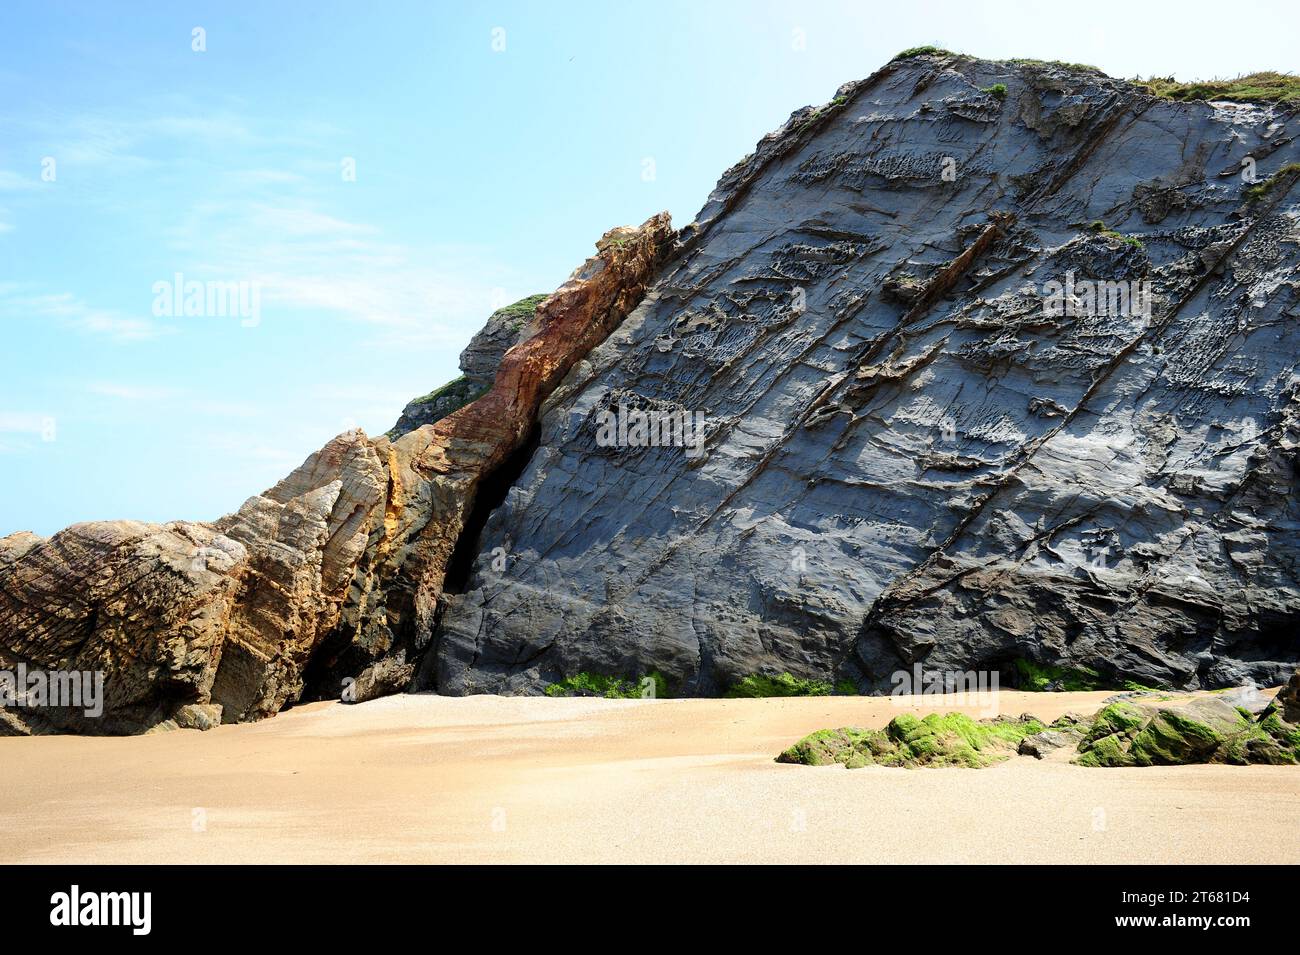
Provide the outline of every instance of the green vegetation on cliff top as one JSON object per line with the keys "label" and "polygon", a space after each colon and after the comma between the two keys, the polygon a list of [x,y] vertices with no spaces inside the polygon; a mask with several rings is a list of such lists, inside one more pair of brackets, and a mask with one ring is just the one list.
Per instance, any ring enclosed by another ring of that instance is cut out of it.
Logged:
{"label": "green vegetation on cliff top", "polygon": [[1152,95],[1176,101],[1197,101],[1220,100],[1246,102],[1300,102],[1300,77],[1286,73],[1265,71],[1240,76],[1232,79],[1204,81],[1180,82],[1171,77],[1153,77],[1145,80],[1135,79],[1133,83]]}
{"label": "green vegetation on cliff top", "polygon": [[[1179,81],[1172,77],[1134,78],[1128,82],[1151,95],[1175,101],[1203,101],[1218,100],[1240,102],[1263,102],[1286,103],[1300,102],[1300,76],[1276,71],[1261,71],[1226,79]],[[1107,75],[1093,65],[1023,58],[1015,58],[999,62],[1022,67],[1056,67],[1072,71]],[[909,48],[898,53],[890,62],[895,62],[926,55],[945,56],[963,56],[958,53],[935,46],[926,45]]]}
{"label": "green vegetation on cliff top", "polygon": [[531,320],[536,311],[537,306],[548,297],[549,293],[541,293],[528,296],[498,310],[495,315],[513,319],[523,322]]}

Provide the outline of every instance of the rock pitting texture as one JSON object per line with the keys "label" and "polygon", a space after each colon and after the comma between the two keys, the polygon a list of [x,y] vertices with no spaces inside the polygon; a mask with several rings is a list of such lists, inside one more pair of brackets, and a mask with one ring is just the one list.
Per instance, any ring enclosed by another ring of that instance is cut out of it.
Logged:
{"label": "rock pitting texture", "polygon": [[[1014,659],[1093,670],[1108,680],[1192,688],[1285,681],[1300,656],[1296,450],[1300,438],[1299,203],[1291,174],[1253,201],[1239,173],[1250,155],[1262,180],[1300,158],[1300,117],[1281,106],[1166,102],[1094,71],[929,55],[893,62],[819,110],[802,110],[725,176],[682,240],[680,254],[621,327],[581,363],[546,404],[538,452],[486,526],[465,592],[452,596],[416,684],[446,693],[531,692],[581,670],[631,676],[658,669],[676,694],[717,694],[752,672],[851,681],[863,692],[888,690],[891,673],[919,662],[931,670],[1011,669]],[[599,447],[595,416],[618,405],[705,413],[706,453],[694,460],[678,448]],[[1150,316],[1047,317],[1042,293],[1072,271],[1077,280],[1149,280],[1155,293]]]}
{"label": "rock pitting texture", "polygon": [[391,441],[354,431],[339,435],[273,488],[216,522],[155,525],[124,521],[77,524],[46,540],[25,532],[0,539],[0,665],[49,670],[97,670],[105,672],[104,718],[87,720],[78,709],[43,708],[9,712],[0,732],[134,732],[167,725],[199,726],[272,716],[314,682],[321,695],[339,696],[342,677],[357,678],[345,694],[358,699],[403,688],[430,636],[447,565],[481,487],[531,436],[540,404],[569,369],[606,336],[635,305],[674,237],[666,212],[639,227],[614,229],[597,244],[598,252],[538,308],[521,342],[504,353],[491,391],[467,407]]}

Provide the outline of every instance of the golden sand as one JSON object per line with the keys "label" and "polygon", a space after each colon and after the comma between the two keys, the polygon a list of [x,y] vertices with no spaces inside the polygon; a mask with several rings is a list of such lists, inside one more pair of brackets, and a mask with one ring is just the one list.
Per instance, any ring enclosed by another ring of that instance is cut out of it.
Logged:
{"label": "golden sand", "polygon": [[[429,862],[875,862],[1300,863],[1300,767],[1202,766],[1087,770],[1058,759],[1016,758],[983,770],[810,767],[776,764],[772,757],[810,730],[846,725],[882,726],[905,709],[889,698],[834,697],[793,699],[632,701],[404,695],[360,705],[312,704],[260,723],[128,738],[0,738],[0,825],[5,833],[6,861],[94,863]],[[1108,693],[1002,693],[1000,712],[1052,719],[1067,711],[1092,714]],[[912,712],[962,710],[934,698],[906,698]]]}

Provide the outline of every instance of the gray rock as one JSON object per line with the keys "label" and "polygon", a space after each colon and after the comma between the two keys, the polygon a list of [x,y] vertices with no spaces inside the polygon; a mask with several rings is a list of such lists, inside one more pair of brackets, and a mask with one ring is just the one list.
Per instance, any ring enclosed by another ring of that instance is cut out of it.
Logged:
{"label": "gray rock", "polygon": [[534,321],[537,307],[548,297],[543,293],[529,296],[494,312],[480,331],[476,333],[460,356],[459,365],[466,379],[485,387],[491,387],[506,350],[535,333],[537,327]]}
{"label": "gray rock", "polygon": [[406,663],[402,657],[383,658],[364,669],[356,678],[350,690],[345,689],[342,695],[343,703],[361,703],[404,690],[410,682],[415,670],[414,664]]}
{"label": "gray rock", "polygon": [[1046,730],[1024,737],[1020,742],[1018,749],[1019,755],[1041,759],[1050,752],[1078,742],[1078,736],[1071,736],[1057,730]]}
{"label": "gray rock", "polygon": [[[683,237],[678,257],[620,329],[576,367],[544,407],[539,449],[484,528],[470,577],[450,596],[419,684],[446,693],[525,692],[584,669],[617,676],[658,669],[676,694],[718,694],[747,674],[786,672],[884,693],[897,669],[1010,671],[1014,659],[1095,671],[1104,682],[1195,688],[1282,682],[1300,658],[1296,451],[1300,436],[1300,224],[1300,201],[1288,187],[1252,204],[1240,178],[1219,175],[1249,153],[1260,156],[1260,178],[1300,158],[1295,114],[1280,106],[1167,102],[1094,72],[935,55],[893,63],[818,110],[801,110],[726,175]],[[597,441],[598,415],[619,405],[701,412],[706,420],[702,455],[676,447],[607,447]],[[1079,281],[1150,282],[1152,308],[1046,315],[1043,293],[1070,274]],[[998,82],[1008,87],[1001,102],[979,94]]]}
{"label": "gray rock", "polygon": [[1296,670],[1286,685],[1280,689],[1275,699],[1281,716],[1286,722],[1300,726],[1300,669]]}

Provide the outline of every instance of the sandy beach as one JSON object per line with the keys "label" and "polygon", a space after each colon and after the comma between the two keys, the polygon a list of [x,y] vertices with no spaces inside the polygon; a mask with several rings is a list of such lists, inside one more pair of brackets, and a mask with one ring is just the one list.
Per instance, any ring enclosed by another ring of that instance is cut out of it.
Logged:
{"label": "sandy beach", "polygon": [[[261,723],[125,738],[0,738],[0,819],[10,863],[749,862],[832,863],[1300,863],[1300,767],[1222,766],[1086,770],[1059,759],[1016,758],[984,770],[811,767],[776,764],[772,757],[811,730],[846,725],[882,726],[901,711],[976,710],[913,697],[903,709],[888,698],[630,701],[405,695],[353,706],[329,703],[300,707]],[[1000,712],[1052,719],[1067,711],[1092,713],[1108,693],[1001,693]]]}

